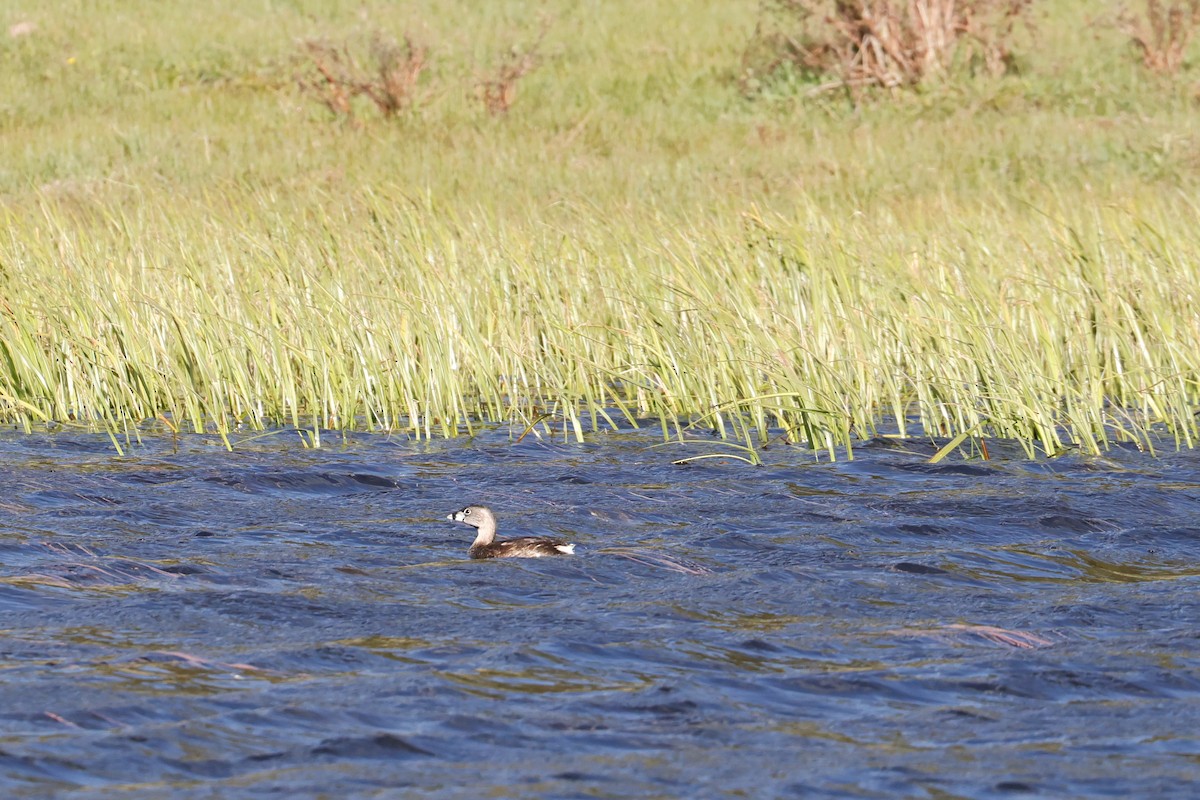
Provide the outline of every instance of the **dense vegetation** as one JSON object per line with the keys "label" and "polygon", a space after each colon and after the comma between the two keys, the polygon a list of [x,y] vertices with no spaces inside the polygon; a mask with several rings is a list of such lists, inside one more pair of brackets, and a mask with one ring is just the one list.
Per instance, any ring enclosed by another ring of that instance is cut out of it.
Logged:
{"label": "dense vegetation", "polygon": [[[583,437],[594,424],[713,428],[750,446],[779,434],[837,456],[885,420],[902,433],[1014,437],[1033,455],[1078,446],[1096,453],[1113,441],[1194,445],[1200,388],[1199,80],[1184,59],[1177,73],[1152,71],[1113,7],[1075,0],[1032,2],[1028,22],[1014,27],[1003,74],[961,62],[909,86],[846,88],[800,63],[758,67],[767,9],[756,3],[404,3],[320,0],[184,3],[54,0],[1,24],[15,27],[0,42],[0,188],[5,216],[0,255],[0,416],[25,428],[88,423],[118,435],[157,427],[220,433],[281,424],[455,435],[492,419]],[[363,89],[389,63],[400,102],[390,106]]]}

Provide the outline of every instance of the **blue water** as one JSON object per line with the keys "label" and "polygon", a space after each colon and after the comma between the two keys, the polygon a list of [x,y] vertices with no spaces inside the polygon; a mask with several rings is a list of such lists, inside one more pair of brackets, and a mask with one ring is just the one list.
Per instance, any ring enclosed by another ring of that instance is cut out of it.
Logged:
{"label": "blue water", "polygon": [[[893,797],[1192,797],[1200,778],[1200,454],[1126,452],[1030,461],[996,443],[991,461],[925,463],[933,446],[877,441],[857,448],[854,462],[818,463],[802,448],[771,447],[759,469],[734,461],[671,462],[712,448],[657,447],[654,433],[603,434],[583,445],[512,438],[502,429],[465,441],[420,443],[379,435],[327,438],[323,450],[304,449],[295,433],[243,440],[232,454],[201,436],[147,439],[119,458],[103,435],[0,436],[0,797],[362,797],[512,798]],[[465,557],[473,532],[444,518],[468,502],[492,505],[505,535],[551,534],[577,543],[577,557],[474,562]]]}

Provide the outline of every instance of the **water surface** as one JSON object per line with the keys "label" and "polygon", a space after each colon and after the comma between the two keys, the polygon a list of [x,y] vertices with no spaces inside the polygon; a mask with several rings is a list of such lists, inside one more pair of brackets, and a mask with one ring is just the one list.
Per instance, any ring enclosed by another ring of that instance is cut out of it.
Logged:
{"label": "water surface", "polygon": [[[1156,459],[1132,451],[1031,462],[997,444],[990,462],[926,464],[933,447],[876,442],[857,448],[854,462],[818,463],[801,448],[771,447],[761,468],[715,459],[674,466],[671,459],[706,451],[656,447],[654,434],[605,434],[584,445],[512,439],[503,429],[466,441],[418,443],[381,435],[354,436],[311,451],[288,433],[243,442],[230,454],[203,437],[148,440],[118,458],[105,437],[70,434],[0,437],[0,785],[4,797],[373,797],[504,798],[1191,796],[1200,777],[1200,608],[1200,455],[1169,452]],[[465,558],[472,532],[443,518],[469,502],[492,505],[506,534],[548,533],[578,543],[575,558],[473,562]]]}

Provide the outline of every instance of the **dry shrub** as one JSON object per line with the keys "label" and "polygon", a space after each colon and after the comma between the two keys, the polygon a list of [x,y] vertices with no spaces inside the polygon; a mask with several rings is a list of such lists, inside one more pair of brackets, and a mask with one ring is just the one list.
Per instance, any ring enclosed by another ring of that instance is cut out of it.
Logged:
{"label": "dry shrub", "polygon": [[377,33],[369,46],[374,69],[369,71],[359,66],[347,45],[334,45],[324,41],[305,41],[302,46],[309,60],[308,72],[299,76],[298,81],[302,91],[318,100],[337,116],[354,117],[353,99],[360,96],[368,97],[384,116],[394,116],[414,106],[420,99],[418,88],[419,79],[427,64],[427,50],[405,35],[403,46]]}
{"label": "dry shrub", "polygon": [[1146,0],[1144,14],[1134,15],[1126,9],[1120,14],[1119,21],[1122,29],[1130,38],[1132,43],[1140,52],[1144,66],[1153,71],[1162,74],[1175,74],[1182,67],[1187,49],[1200,27],[1200,0],[1191,0],[1166,3],[1155,0]]}
{"label": "dry shrub", "polygon": [[1031,0],[774,0],[759,26],[745,58],[748,71],[769,74],[785,65],[799,68],[803,73],[836,79],[817,88],[878,86],[888,88],[916,85],[933,76],[945,73],[954,62],[968,62],[998,76],[1012,67],[1011,43],[1017,22],[1027,22]]}
{"label": "dry shrub", "polygon": [[540,49],[549,26],[547,22],[542,25],[540,33],[532,44],[524,48],[515,45],[503,58],[491,74],[479,77],[477,84],[478,94],[489,114],[495,116],[507,113],[515,101],[518,82],[536,68],[540,62]]}

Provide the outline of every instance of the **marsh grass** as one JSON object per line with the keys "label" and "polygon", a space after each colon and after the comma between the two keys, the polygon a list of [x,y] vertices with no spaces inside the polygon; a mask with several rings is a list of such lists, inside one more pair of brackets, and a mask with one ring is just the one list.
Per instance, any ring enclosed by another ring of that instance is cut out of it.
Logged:
{"label": "marsh grass", "polygon": [[235,209],[139,207],[88,220],[47,204],[40,222],[10,217],[3,247],[6,332],[0,352],[0,409],[27,427],[49,420],[88,420],[118,432],[156,418],[177,429],[220,433],[284,424],[309,430],[369,428],[427,437],[467,434],[485,422],[504,422],[578,440],[601,429],[655,424],[672,439],[707,431],[742,442],[749,451],[779,437],[837,457],[891,418],[904,435],[984,434],[1020,440],[1031,456],[1078,447],[1094,452],[1120,441],[1153,450],[1158,427],[1179,445],[1194,446],[1200,381],[1197,261],[1172,255],[1200,250],[1197,234],[1170,221],[1179,205],[1147,197],[1143,204],[1073,216],[1061,208],[1006,231],[1010,216],[995,212],[953,222],[844,222],[811,207],[794,217],[699,218],[684,230],[630,217],[608,230],[584,220],[563,220],[558,227],[499,225],[483,217],[451,221],[402,197],[372,191],[336,226],[293,227],[302,210],[263,205]]}
{"label": "marsh grass", "polygon": [[[703,464],[722,454],[755,463],[762,446],[787,441],[839,459],[879,431],[932,438],[982,456],[989,436],[1016,439],[1031,456],[1077,448],[1195,446],[1200,369],[1196,305],[1200,152],[1187,88],[1141,84],[1138,70],[1113,67],[1122,36],[1081,38],[1070,25],[1086,3],[1039,25],[1043,57],[1016,78],[981,77],[862,107],[779,95],[748,101],[735,85],[741,51],[754,26],[754,8],[724,5],[686,16],[666,2],[559,9],[538,69],[521,78],[521,100],[498,122],[469,91],[435,91],[405,123],[368,113],[354,126],[333,124],[291,80],[296,40],[345,41],[368,30],[418,30],[432,53],[420,80],[470,88],[476,67],[538,24],[506,6],[413,7],[428,29],[398,17],[392,5],[304,4],[296,13],[218,2],[201,9],[145,7],[146,19],[64,2],[1,52],[5,159],[0,170],[0,417],[29,431],[77,424],[108,431],[117,449],[141,435],[210,434],[229,446],[282,425],[316,447],[328,429],[393,431],[420,438],[465,435],[497,422],[522,435],[585,439],[612,428],[653,427],[670,444],[663,457]],[[219,47],[197,31],[227,30]]]}

